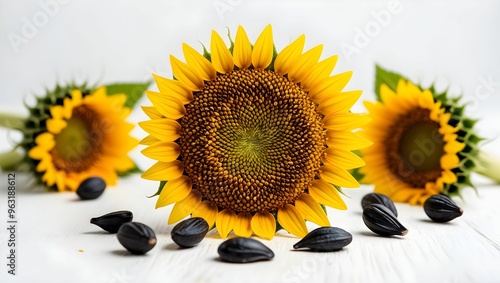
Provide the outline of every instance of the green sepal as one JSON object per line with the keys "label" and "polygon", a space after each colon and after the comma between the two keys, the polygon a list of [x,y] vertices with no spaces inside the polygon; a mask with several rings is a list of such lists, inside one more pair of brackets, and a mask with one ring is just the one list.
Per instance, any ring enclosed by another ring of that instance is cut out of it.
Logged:
{"label": "green sepal", "polygon": [[398,82],[402,79],[405,80],[409,80],[397,73],[385,70],[381,66],[377,65],[376,64],[375,85],[375,92],[377,100],[381,101],[381,99],[380,88],[382,84],[386,84],[389,88],[396,92],[397,90],[397,86]]}
{"label": "green sepal", "polygon": [[108,95],[121,94],[125,94],[127,97],[127,99],[124,106],[132,109],[137,102],[143,95],[151,83],[150,81],[143,83],[121,83],[106,85],[107,93]]}
{"label": "green sepal", "polygon": [[147,197],[150,198],[160,195],[160,194],[163,189],[165,185],[168,181],[160,181],[158,189],[156,193],[150,196]]}
{"label": "green sepal", "polygon": [[122,172],[118,172],[117,175],[120,177],[125,177],[134,174],[141,173],[144,171],[140,169],[134,161],[134,166],[130,169],[126,171]]}

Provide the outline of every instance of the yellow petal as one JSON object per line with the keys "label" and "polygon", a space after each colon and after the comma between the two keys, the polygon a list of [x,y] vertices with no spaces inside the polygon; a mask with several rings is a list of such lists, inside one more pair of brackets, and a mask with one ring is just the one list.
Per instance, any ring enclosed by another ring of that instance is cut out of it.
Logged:
{"label": "yellow petal", "polygon": [[249,237],[252,235],[252,231],[251,224],[252,216],[250,213],[246,212],[242,212],[237,215],[235,225],[233,229],[234,233],[238,236],[243,237]]}
{"label": "yellow petal", "polygon": [[309,193],[316,201],[320,203],[336,209],[345,210],[347,209],[347,207],[336,188],[322,180],[314,180],[311,184],[309,189]]}
{"label": "yellow petal", "polygon": [[303,218],[307,220],[317,224],[320,226],[330,226],[330,223],[325,212],[315,199],[308,194],[303,193],[295,202],[295,208],[299,211]]}
{"label": "yellow petal", "polygon": [[343,132],[327,131],[327,142],[328,146],[333,148],[347,150],[353,150],[365,148],[373,144],[372,142],[360,136],[359,134],[350,132]]}
{"label": "yellow petal", "polygon": [[272,239],[276,231],[276,221],[274,217],[271,213],[267,212],[257,212],[252,218],[251,222],[251,226],[253,233],[259,237],[266,239]]}
{"label": "yellow petal", "polygon": [[49,155],[48,151],[42,147],[38,146],[35,146],[28,151],[28,155],[31,159],[40,160]]}
{"label": "yellow petal", "polygon": [[274,63],[274,71],[283,75],[288,73],[293,64],[297,58],[302,52],[305,42],[305,35],[302,35],[296,39],[296,40],[286,47],[278,54]]}
{"label": "yellow petal", "polygon": [[351,108],[358,100],[362,94],[363,91],[357,90],[355,91],[351,91],[338,93],[333,95],[321,102],[318,106],[318,110],[325,115],[332,113],[343,113],[348,112]]}
{"label": "yellow petal", "polygon": [[426,90],[422,92],[422,93],[419,97],[419,103],[422,108],[424,108],[431,109],[434,104],[434,101],[432,93],[428,90]]}
{"label": "yellow petal", "polygon": [[318,45],[301,55],[291,67],[288,73],[288,77],[295,82],[300,82],[304,80],[310,73],[312,68],[316,65],[322,53],[323,45]]}
{"label": "yellow petal", "polygon": [[153,119],[155,120],[143,121],[138,123],[140,127],[153,136],[163,141],[175,141],[180,136],[180,132],[181,128],[180,124],[173,120],[169,119]]}
{"label": "yellow petal", "polygon": [[186,62],[190,66],[195,70],[202,79],[208,81],[214,79],[216,75],[215,69],[211,63],[202,55],[193,48],[187,44],[183,43],[182,47]]}
{"label": "yellow petal", "polygon": [[59,105],[54,106],[50,107],[50,113],[52,118],[57,119],[63,119],[63,107]]}
{"label": "yellow petal", "polygon": [[146,95],[153,104],[156,107],[154,108],[164,116],[168,118],[176,120],[184,116],[186,111],[182,102],[173,97],[169,97],[165,94],[150,91],[146,91]]}
{"label": "yellow petal", "polygon": [[151,119],[158,119],[162,117],[162,115],[155,107],[151,106],[141,106],[141,108],[146,115]]}
{"label": "yellow petal", "polygon": [[227,47],[220,36],[216,31],[212,31],[211,40],[211,44],[210,46],[212,63],[217,72],[224,74],[230,72],[234,69],[234,65],[233,58]]}
{"label": "yellow petal", "polygon": [[277,219],[280,225],[286,230],[290,233],[302,238],[306,236],[308,232],[304,220],[304,218],[298,210],[294,206],[287,204],[283,207],[278,209],[277,215]]}
{"label": "yellow petal", "polygon": [[180,101],[184,104],[186,104],[193,100],[193,96],[192,91],[187,88],[180,82],[176,80],[173,80],[161,77],[153,73],[153,77],[157,85],[160,92],[172,97]]}
{"label": "yellow petal", "polygon": [[344,169],[352,169],[361,167],[365,165],[365,163],[362,158],[350,151],[332,148],[327,148],[325,152],[325,159],[327,163],[337,166]]}
{"label": "yellow petal", "polygon": [[457,141],[450,141],[445,144],[444,149],[446,153],[457,153],[461,151],[465,148],[465,143],[461,143]]}
{"label": "yellow petal", "polygon": [[67,97],[64,98],[63,107],[63,117],[66,119],[70,119],[72,115],[73,108],[73,104],[71,99]]}
{"label": "yellow petal", "polygon": [[216,227],[219,234],[222,238],[226,238],[228,234],[232,231],[235,225],[236,221],[236,215],[232,210],[228,209],[225,209],[217,213],[216,220]]}
{"label": "yellow petal", "polygon": [[459,164],[460,161],[457,155],[455,154],[448,154],[450,153],[442,155],[440,160],[441,168],[445,169],[449,169],[456,168]]}
{"label": "yellow petal", "polygon": [[142,150],[141,153],[147,157],[154,159],[159,161],[168,162],[176,160],[179,155],[181,151],[180,147],[177,143],[173,142],[169,142],[159,141]]}
{"label": "yellow petal", "polygon": [[444,170],[442,173],[441,179],[443,182],[448,184],[452,184],[458,181],[457,177],[452,171],[448,170]]}
{"label": "yellow petal", "polygon": [[194,209],[192,213],[192,217],[200,217],[204,219],[208,224],[209,228],[213,227],[214,223],[215,223],[218,212],[218,209],[216,204],[210,201],[206,200],[204,201],[203,201]]}
{"label": "yellow petal", "polygon": [[81,105],[82,101],[82,94],[80,90],[76,89],[71,91],[72,103],[73,106],[75,107]]}
{"label": "yellow petal", "polygon": [[192,183],[189,177],[185,176],[180,176],[179,178],[168,181],[164,186],[160,194],[156,203],[156,208],[163,207],[176,202],[180,201],[184,199],[188,196],[191,191],[192,187]]}
{"label": "yellow petal", "polygon": [[239,26],[236,34],[234,46],[233,51],[233,55],[234,63],[239,69],[247,68],[250,66],[252,59],[252,53],[251,44],[249,40],[245,30],[240,26]]}
{"label": "yellow petal", "polygon": [[182,200],[178,202],[176,202],[170,214],[168,221],[169,225],[177,222],[184,218],[190,214],[191,214],[194,209],[200,204],[202,196],[197,190],[191,190],[188,196]]}
{"label": "yellow petal", "polygon": [[55,145],[54,135],[50,133],[46,132],[44,132],[36,137],[35,140],[36,144],[41,148],[46,149],[44,150],[50,151]]}
{"label": "yellow petal", "polygon": [[314,101],[322,102],[337,94],[341,92],[342,90],[347,84],[352,76],[352,70],[347,72],[341,73],[324,79],[311,87],[309,92],[311,97]]}
{"label": "yellow petal", "polygon": [[142,174],[142,178],[149,180],[154,180],[158,181],[171,180],[175,179],[181,176],[184,170],[182,162],[177,160],[170,162],[163,162],[159,161],[152,166]]}
{"label": "yellow petal", "polygon": [[48,119],[46,123],[47,130],[51,133],[56,134],[60,133],[67,125],[67,122],[63,120],[59,119]]}
{"label": "yellow petal", "polygon": [[36,170],[37,172],[41,172],[46,171],[49,167],[53,166],[52,163],[52,158],[50,155],[46,155],[48,156],[43,157],[38,164],[37,163]]}
{"label": "yellow petal", "polygon": [[320,167],[320,176],[326,181],[335,185],[348,188],[358,188],[359,184],[355,178],[346,170],[333,165],[328,164]]}
{"label": "yellow petal", "polygon": [[269,23],[259,36],[256,41],[252,53],[252,65],[257,69],[264,69],[269,66],[272,60],[273,56],[273,40],[272,27]]}
{"label": "yellow petal", "polygon": [[147,136],[140,141],[139,144],[144,145],[151,145],[155,143],[160,141],[160,140],[151,135],[149,135]]}
{"label": "yellow petal", "polygon": [[368,123],[372,120],[369,116],[361,114],[347,113],[334,113],[326,115],[323,119],[323,124],[326,129],[337,131],[342,131],[344,130],[349,131],[360,127]]}
{"label": "yellow petal", "polygon": [[174,76],[185,86],[189,89],[194,91],[199,90],[204,87],[204,82],[202,78],[198,74],[194,68],[179,60],[172,55],[170,55],[170,61],[172,68]]}
{"label": "yellow petal", "polygon": [[323,79],[330,76],[336,64],[338,59],[338,55],[334,55],[320,62],[314,66],[307,77],[301,81],[301,86],[304,90],[308,91],[314,85]]}

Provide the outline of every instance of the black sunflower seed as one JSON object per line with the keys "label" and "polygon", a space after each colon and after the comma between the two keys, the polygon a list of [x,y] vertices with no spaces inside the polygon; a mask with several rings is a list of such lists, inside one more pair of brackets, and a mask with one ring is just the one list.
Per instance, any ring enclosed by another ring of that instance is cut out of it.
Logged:
{"label": "black sunflower seed", "polygon": [[186,248],[194,247],[203,240],[209,229],[208,223],[202,218],[197,217],[193,217],[185,220],[179,223],[172,229],[171,234],[172,239],[175,243],[181,247]]}
{"label": "black sunflower seed", "polygon": [[424,202],[424,210],[429,218],[436,222],[441,222],[441,223],[450,221],[462,215],[464,210],[457,206],[455,202],[448,197],[444,195],[433,195]]}
{"label": "black sunflower seed", "polygon": [[307,248],[312,251],[323,252],[336,251],[341,249],[346,246],[352,242],[352,235],[348,232],[340,228],[334,227],[321,227],[312,231],[308,234],[301,240],[293,246],[294,249]]}
{"label": "black sunflower seed", "polygon": [[394,214],[388,208],[381,204],[371,204],[364,209],[363,214],[363,220],[366,226],[372,231],[377,234],[384,236],[399,235],[403,236],[407,234],[408,230],[399,222]]}
{"label": "black sunflower seed", "polygon": [[224,242],[219,246],[218,251],[221,260],[223,261],[235,263],[246,263],[264,260],[269,260],[274,257],[274,253],[266,246],[260,242],[254,239],[248,238],[241,238],[239,237],[230,239]]}
{"label": "black sunflower seed", "polygon": [[111,233],[117,233],[122,224],[132,221],[133,217],[132,212],[128,211],[116,211],[103,215],[99,217],[91,218],[90,223],[94,224],[102,228],[102,229]]}
{"label": "black sunflower seed", "polygon": [[148,226],[144,224],[137,222],[130,222],[122,225],[118,231],[117,236],[120,243],[129,251],[134,254],[144,254],[150,250],[156,245],[157,241],[154,231]]}
{"label": "black sunflower seed", "polygon": [[98,177],[90,177],[82,182],[79,186],[76,192],[79,197],[83,200],[87,200],[94,199],[98,198],[104,191],[106,187],[106,183],[105,182],[102,178]]}
{"label": "black sunflower seed", "polygon": [[381,204],[385,206],[392,211],[392,212],[397,218],[398,214],[398,213],[393,201],[390,198],[383,194],[375,193],[369,193],[362,198],[361,204],[363,209],[365,209],[368,205],[373,204],[377,204],[375,203]]}

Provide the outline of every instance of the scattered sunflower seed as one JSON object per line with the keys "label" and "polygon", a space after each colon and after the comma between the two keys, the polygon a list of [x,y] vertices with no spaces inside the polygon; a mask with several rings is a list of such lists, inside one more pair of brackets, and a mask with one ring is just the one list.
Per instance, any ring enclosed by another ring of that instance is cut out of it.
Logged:
{"label": "scattered sunflower seed", "polygon": [[424,202],[424,210],[429,218],[436,222],[441,222],[441,223],[450,221],[462,215],[464,210],[457,206],[455,202],[448,197],[444,195],[433,195]]}
{"label": "scattered sunflower seed", "polygon": [[394,214],[388,208],[381,204],[371,204],[364,209],[363,214],[363,220],[365,224],[370,230],[379,235],[384,236],[398,235],[403,236],[407,234],[408,230],[399,222]]}
{"label": "scattered sunflower seed", "polygon": [[90,177],[83,181],[78,187],[76,192],[79,197],[83,200],[89,200],[98,198],[104,191],[106,187],[106,183],[105,182],[102,178],[98,177]]}
{"label": "scattered sunflower seed", "polygon": [[133,218],[132,212],[128,211],[116,211],[103,215],[99,217],[91,218],[90,223],[94,224],[102,228],[102,229],[111,233],[117,233],[119,229],[124,223],[131,222]]}
{"label": "scattered sunflower seed", "polygon": [[362,198],[361,205],[364,210],[368,205],[373,204],[381,204],[385,206],[389,209],[390,209],[393,214],[397,217],[398,213],[393,201],[390,198],[383,194],[375,193],[369,193]]}
{"label": "scattered sunflower seed", "polygon": [[235,263],[246,263],[264,260],[269,260],[274,257],[274,253],[266,246],[260,242],[254,239],[248,238],[241,238],[239,237],[230,239],[224,242],[219,246],[218,251],[221,260],[223,261]]}
{"label": "scattered sunflower seed", "polygon": [[122,225],[118,231],[117,236],[120,243],[129,251],[134,254],[144,254],[150,250],[156,245],[157,241],[154,231],[148,226],[144,224],[137,222],[130,222]]}
{"label": "scattered sunflower seed", "polygon": [[312,251],[323,252],[336,251],[341,249],[346,246],[352,242],[352,235],[348,232],[340,228],[334,227],[321,227],[312,231],[308,234],[301,240],[293,246],[294,249],[307,248]]}
{"label": "scattered sunflower seed", "polygon": [[175,226],[171,232],[172,239],[175,243],[181,247],[186,248],[190,248],[195,246],[203,240],[209,229],[208,223],[202,218],[197,217],[193,217],[185,220],[179,223]]}

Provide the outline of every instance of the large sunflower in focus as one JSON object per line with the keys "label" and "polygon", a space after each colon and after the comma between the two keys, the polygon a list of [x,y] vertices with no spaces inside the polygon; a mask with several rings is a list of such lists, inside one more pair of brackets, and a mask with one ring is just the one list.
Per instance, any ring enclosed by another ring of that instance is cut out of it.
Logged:
{"label": "large sunflower in focus", "polygon": [[138,141],[130,136],[129,132],[133,129],[133,125],[125,121],[131,109],[124,105],[127,99],[125,94],[106,95],[106,87],[97,88],[93,93],[86,89],[82,90],[75,88],[62,88],[58,86],[54,92],[48,94],[46,98],[39,98],[36,106],[30,109],[31,115],[25,122],[25,138],[21,144],[27,151],[27,157],[44,184],[50,187],[56,187],[59,191],[68,190],[75,191],[81,182],[87,178],[95,176],[101,177],[109,185],[114,185],[118,177],[117,173],[127,172],[135,166],[133,162],[127,155],[129,151],[137,145]]}
{"label": "large sunflower in focus", "polygon": [[305,36],[301,36],[277,54],[274,50],[272,27],[268,25],[252,46],[243,28],[238,28],[234,43],[229,49],[217,32],[212,32],[210,51],[201,54],[188,45],[183,45],[185,63],[171,55],[170,60],[175,80],[154,76],[160,92],[146,92],[153,106],[142,108],[151,119],[138,124],[149,134],[141,143],[149,146],[141,152],[158,162],[142,174],[145,179],[161,181],[157,208],[175,203],[168,221],[174,223],[189,215],[203,217],[211,226],[215,225],[220,235],[225,238],[232,230],[236,235],[247,237],[253,234],[269,239],[275,235],[277,223],[289,232],[300,237],[308,234],[304,219],[328,227],[329,221],[321,204],[345,210],[345,205],[339,195],[338,186],[352,188],[360,186],[347,170],[365,165],[363,161],[352,151],[372,144],[352,131],[368,122],[369,118],[348,111],[361,95],[361,91],[342,92],[351,77],[351,72],[330,76],[338,57],[333,56],[321,61],[322,44],[303,53]]}
{"label": "large sunflower in focus", "polygon": [[372,121],[369,126],[364,127],[364,135],[374,142],[374,146],[361,150],[363,158],[367,165],[359,170],[364,175],[363,182],[375,184],[375,192],[386,194],[396,202],[407,202],[413,204],[423,204],[427,198],[435,194],[458,195],[463,187],[472,185],[469,178],[471,173],[474,169],[478,153],[477,144],[481,139],[472,132],[475,121],[463,117],[464,107],[457,104],[458,99],[448,99],[445,93],[436,95],[433,88],[424,90],[397,75],[378,68],[379,77],[394,78],[380,85],[380,101],[370,102],[364,102]]}

